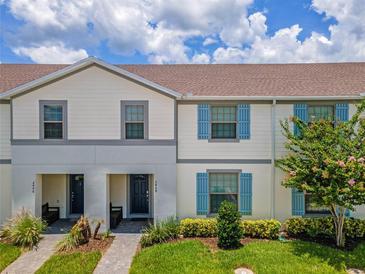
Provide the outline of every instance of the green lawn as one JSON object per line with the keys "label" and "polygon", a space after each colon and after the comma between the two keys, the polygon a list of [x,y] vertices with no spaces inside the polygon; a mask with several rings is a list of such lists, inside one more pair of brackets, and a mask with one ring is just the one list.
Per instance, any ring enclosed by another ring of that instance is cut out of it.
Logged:
{"label": "green lawn", "polygon": [[353,252],[345,252],[326,247],[313,243],[298,241],[283,242],[275,241],[254,241],[237,250],[211,252],[207,247],[197,240],[191,240],[157,245],[144,249],[134,258],[130,272],[131,274],[144,273],[155,273],[153,274],[165,273],[233,273],[233,270],[241,266],[246,266],[252,269],[256,274],[295,273],[346,273],[345,268],[352,267],[365,269],[365,244],[360,245]]}
{"label": "green lawn", "polygon": [[91,274],[95,268],[102,255],[97,250],[93,252],[87,252],[83,253],[79,252],[68,254],[58,254],[54,255],[43,264],[40,269],[37,270],[36,274],[44,274],[48,273],[57,274]]}
{"label": "green lawn", "polygon": [[0,243],[0,272],[3,270],[11,263],[20,256],[21,252],[19,248],[14,246],[2,243]]}

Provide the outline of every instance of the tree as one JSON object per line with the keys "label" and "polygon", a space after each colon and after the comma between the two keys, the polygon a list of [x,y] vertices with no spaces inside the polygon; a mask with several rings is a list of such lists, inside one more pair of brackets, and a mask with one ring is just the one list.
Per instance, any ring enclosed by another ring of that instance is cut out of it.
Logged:
{"label": "tree", "polygon": [[354,211],[356,205],[365,204],[365,119],[360,117],[365,108],[365,99],[361,104],[357,106],[357,110],[350,120],[344,122],[328,120],[324,120],[314,121],[308,124],[295,117],[291,119],[294,124],[298,129],[298,135],[292,132],[289,120],[281,121],[282,131],[287,140],[285,146],[289,151],[288,155],[277,161],[277,166],[288,174],[282,182],[283,186],[300,190],[311,194],[313,201],[319,206],[323,206],[328,207],[333,218],[336,234],[336,246],[343,247],[345,243],[343,228],[346,209]]}

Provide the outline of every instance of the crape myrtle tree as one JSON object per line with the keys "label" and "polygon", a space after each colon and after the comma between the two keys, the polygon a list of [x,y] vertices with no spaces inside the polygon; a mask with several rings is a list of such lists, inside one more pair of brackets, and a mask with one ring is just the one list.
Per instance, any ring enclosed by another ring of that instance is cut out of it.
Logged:
{"label": "crape myrtle tree", "polygon": [[361,117],[365,107],[365,99],[357,108],[356,112],[349,121],[339,122],[331,119],[314,121],[308,124],[296,117],[290,118],[298,130],[298,134],[292,133],[292,127],[288,120],[281,121],[282,131],[287,140],[285,145],[289,152],[286,156],[277,161],[277,166],[288,174],[282,182],[283,186],[297,189],[311,194],[314,203],[319,206],[324,206],[329,209],[333,218],[336,235],[336,246],[343,247],[345,243],[343,229],[346,210],[355,211],[355,206],[365,204],[365,119]]}

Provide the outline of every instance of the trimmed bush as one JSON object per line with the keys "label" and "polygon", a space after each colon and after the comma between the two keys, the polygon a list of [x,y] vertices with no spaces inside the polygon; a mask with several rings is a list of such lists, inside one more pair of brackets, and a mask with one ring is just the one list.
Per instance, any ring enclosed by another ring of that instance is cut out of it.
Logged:
{"label": "trimmed bush", "polygon": [[197,219],[188,218],[186,219],[181,220],[180,225],[180,233],[185,237],[216,237],[217,235],[217,221],[215,218]]}
{"label": "trimmed bush", "polygon": [[234,204],[227,201],[223,201],[219,208],[217,220],[218,238],[218,247],[225,249],[231,249],[236,248],[240,246],[240,240],[243,235],[242,230],[240,226],[240,214],[237,209],[237,208]]}
{"label": "trimmed bush", "polygon": [[[277,239],[279,235],[279,231],[281,226],[280,222],[276,220],[240,220],[240,226],[242,230],[245,237],[257,238],[268,239]],[[191,219],[193,218],[189,218],[181,220],[180,225],[180,233],[185,237],[217,237],[217,220],[214,218],[199,218]]]}
{"label": "trimmed bush", "polygon": [[241,226],[244,236],[249,237],[255,238],[270,239],[277,239],[279,235],[279,231],[281,227],[281,223],[279,221],[275,220],[243,220],[245,221],[241,221]]}
{"label": "trimmed bush", "polygon": [[[291,236],[301,236],[314,238],[319,237],[335,238],[335,230],[334,223],[332,217],[323,217],[321,218],[294,218],[288,219],[285,223],[287,231]],[[344,229],[345,237],[350,238],[365,238],[365,220],[356,219],[350,218],[345,218]]]}
{"label": "trimmed bush", "polygon": [[45,230],[47,226],[45,222],[40,218],[34,216],[27,210],[23,209],[14,217],[9,220],[3,227],[0,232],[0,238],[4,239],[7,242],[19,247],[28,249],[32,249],[37,246],[41,238],[41,233]]}
{"label": "trimmed bush", "polygon": [[171,217],[164,220],[150,225],[145,229],[144,230],[141,238],[140,243],[142,247],[146,247],[151,246],[155,244],[167,242],[167,241],[178,238],[179,234],[179,225],[175,218]]}

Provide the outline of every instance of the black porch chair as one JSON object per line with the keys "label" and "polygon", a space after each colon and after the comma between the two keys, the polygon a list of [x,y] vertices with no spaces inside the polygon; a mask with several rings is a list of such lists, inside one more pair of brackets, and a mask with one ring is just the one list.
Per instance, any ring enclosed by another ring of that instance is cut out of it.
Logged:
{"label": "black porch chair", "polygon": [[110,228],[113,229],[117,227],[123,218],[123,208],[124,207],[120,206],[121,207],[113,206],[111,202],[110,205]]}
{"label": "black porch chair", "polygon": [[42,219],[46,221],[48,226],[49,225],[50,225],[56,221],[59,220],[60,216],[60,208],[58,207],[50,207],[48,203],[42,205]]}

